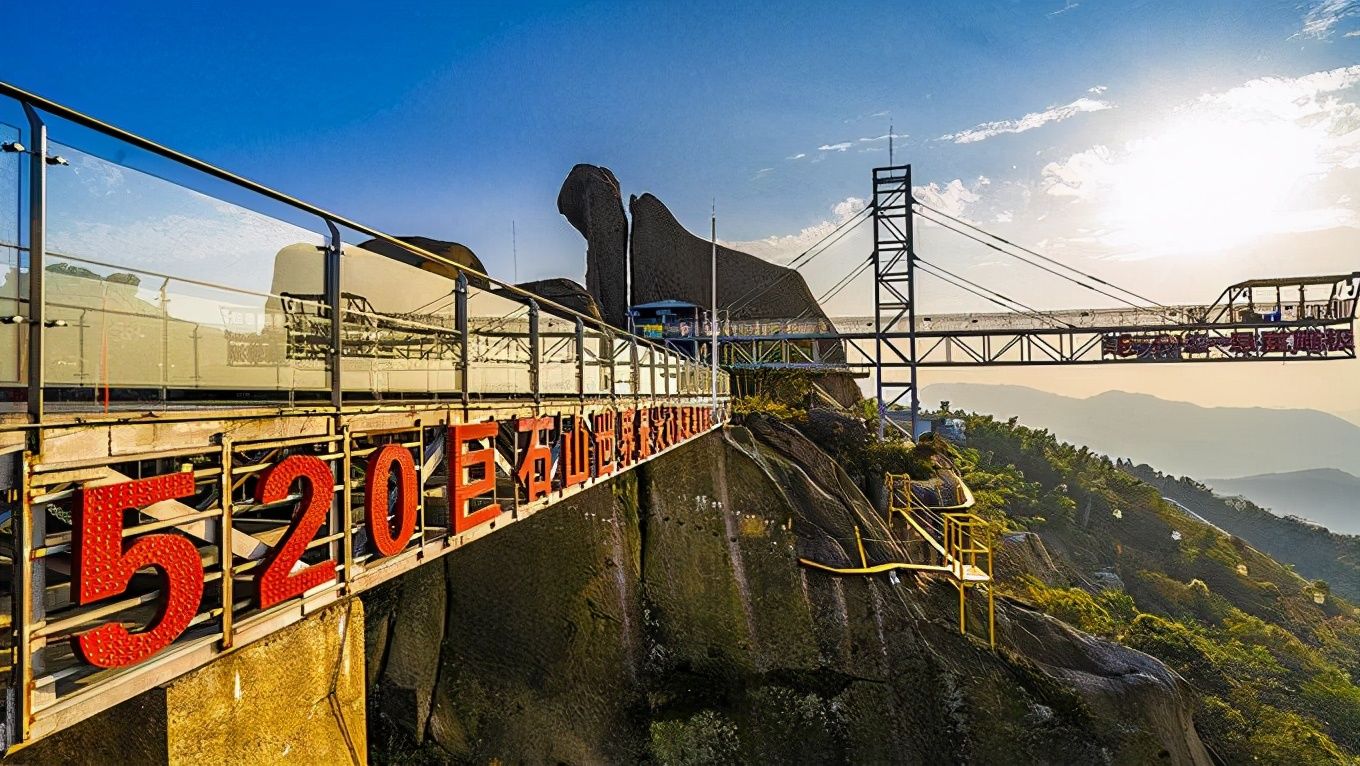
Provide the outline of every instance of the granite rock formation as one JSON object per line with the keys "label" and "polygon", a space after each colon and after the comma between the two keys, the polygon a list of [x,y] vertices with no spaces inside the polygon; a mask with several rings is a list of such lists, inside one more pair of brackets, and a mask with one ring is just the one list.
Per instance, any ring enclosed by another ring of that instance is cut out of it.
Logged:
{"label": "granite rock formation", "polygon": [[[486,268],[473,251],[460,243],[438,240],[421,236],[402,236],[397,239],[445,258],[459,265],[478,273],[468,273],[469,285],[483,289],[489,289],[489,282],[480,275],[486,273]],[[441,263],[428,261],[411,252],[384,240],[372,239],[359,246],[371,252],[377,253],[451,279],[456,279],[459,270],[450,268]]]}
{"label": "granite rock formation", "polygon": [[[711,266],[711,242],[687,231],[659,199],[650,194],[630,197],[631,225],[624,213],[619,182],[609,169],[583,163],[572,168],[558,195],[558,209],[587,241],[587,291],[594,296],[607,323],[625,328],[629,304],[675,299],[706,307],[712,303]],[[731,318],[782,318],[827,319],[800,273],[743,252],[720,246],[718,250],[718,303],[731,307]],[[852,406],[862,395],[854,379],[840,372],[815,376],[815,382],[843,406]],[[825,342],[820,350],[824,361],[836,362],[845,360],[845,349],[837,342]]]}
{"label": "granite rock formation", "polygon": [[606,322],[621,328],[627,327],[627,311],[630,305],[628,287],[628,221],[624,214],[619,182],[609,169],[587,164],[578,164],[569,173],[560,190],[557,202],[558,210],[587,240],[586,275],[586,290],[596,298]]}
{"label": "granite rock formation", "polygon": [[[565,278],[554,278],[520,283],[515,286],[597,320],[603,320],[602,311],[594,296],[579,283]],[[573,315],[566,318],[574,319]],[[551,307],[544,309],[550,311]]]}
{"label": "granite rock formation", "polygon": [[[370,736],[374,761],[625,763],[1209,763],[1192,721],[1195,699],[1184,680],[1152,657],[1088,635],[1009,599],[998,603],[999,651],[957,633],[955,589],[932,576],[838,577],[799,566],[799,555],[843,565],[855,559],[854,527],[862,527],[871,559],[897,556],[882,519],[846,473],[812,442],[782,423],[751,416],[744,425],[706,436],[428,566],[442,588],[409,578],[362,596],[370,609],[369,668],[381,681],[370,692]],[[424,643],[419,651],[393,651],[403,631]],[[986,617],[975,599],[971,623],[981,627]]]}
{"label": "granite rock formation", "polygon": [[[711,242],[687,231],[661,201],[650,193],[631,197],[629,206],[632,219],[633,296],[637,304],[673,298],[707,307],[712,302],[710,276]],[[718,246],[718,304],[732,307],[732,318],[787,318],[826,319],[825,315],[798,272],[737,250]]]}

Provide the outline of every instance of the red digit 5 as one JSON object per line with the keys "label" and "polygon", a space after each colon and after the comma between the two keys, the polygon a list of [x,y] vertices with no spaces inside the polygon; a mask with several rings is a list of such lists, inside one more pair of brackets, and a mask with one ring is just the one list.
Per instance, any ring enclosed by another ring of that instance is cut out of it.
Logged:
{"label": "red digit 5", "polygon": [[85,489],[73,520],[73,578],[79,604],[83,605],[124,594],[137,570],[152,566],[160,576],[160,607],[148,630],[132,633],[120,623],[108,623],[75,636],[74,649],[87,663],[109,669],[140,662],[172,643],[188,626],[198,610],[204,587],[204,568],[194,543],[175,534],[147,534],[123,549],[123,512],[130,508],[142,508],[164,500],[191,496],[194,492],[193,473],[185,472]]}

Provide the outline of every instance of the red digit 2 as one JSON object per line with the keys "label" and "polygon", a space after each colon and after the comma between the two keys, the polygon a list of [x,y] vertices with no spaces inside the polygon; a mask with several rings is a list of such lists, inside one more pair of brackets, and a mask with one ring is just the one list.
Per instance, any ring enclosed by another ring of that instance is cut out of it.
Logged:
{"label": "red digit 2", "polygon": [[265,609],[336,578],[336,562],[326,561],[309,566],[296,573],[290,573],[326,519],[333,495],[334,479],[327,464],[314,456],[292,455],[268,469],[259,480],[255,493],[257,503],[266,504],[278,502],[286,498],[294,481],[300,479],[302,483],[302,497],[288,531],[268,557],[263,570],[257,579],[257,601],[259,608]]}

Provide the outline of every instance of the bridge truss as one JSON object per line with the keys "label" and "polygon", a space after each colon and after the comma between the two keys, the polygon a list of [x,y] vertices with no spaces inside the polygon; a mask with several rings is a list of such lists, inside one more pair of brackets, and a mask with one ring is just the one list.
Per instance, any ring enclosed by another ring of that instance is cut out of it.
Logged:
{"label": "bridge truss", "polygon": [[[1354,325],[1360,288],[1360,273],[1246,280],[1229,286],[1208,304],[1164,306],[1018,246],[912,198],[910,165],[877,168],[873,172],[873,315],[820,321],[801,318],[726,321],[719,336],[722,365],[733,370],[805,370],[874,376],[881,436],[898,425],[891,412],[907,410],[915,434],[918,409],[918,370],[926,368],[1211,362],[1215,363],[1329,361],[1356,358]],[[917,254],[915,231],[917,216],[1126,304],[1127,308],[1039,311],[923,259]],[[1006,309],[998,313],[933,315],[918,310],[915,284],[922,271]],[[1072,273],[1065,273],[1039,262],[1040,258]]]}

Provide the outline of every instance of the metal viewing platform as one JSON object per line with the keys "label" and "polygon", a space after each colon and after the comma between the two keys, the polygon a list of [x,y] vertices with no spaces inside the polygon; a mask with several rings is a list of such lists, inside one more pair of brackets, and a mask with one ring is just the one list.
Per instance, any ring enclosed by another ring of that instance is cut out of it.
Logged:
{"label": "metal viewing platform", "polygon": [[[381,232],[7,85],[0,84],[0,612],[4,657],[0,749],[50,734],[523,518],[720,426],[727,410],[727,376],[699,362]],[[400,251],[400,260],[375,251],[373,242]]]}

